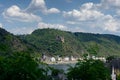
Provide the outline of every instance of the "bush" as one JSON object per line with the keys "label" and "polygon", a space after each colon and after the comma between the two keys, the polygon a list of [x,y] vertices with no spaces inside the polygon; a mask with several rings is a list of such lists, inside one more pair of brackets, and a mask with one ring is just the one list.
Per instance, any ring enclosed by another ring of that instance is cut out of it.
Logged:
{"label": "bush", "polygon": [[110,80],[110,73],[106,67],[105,66],[103,62],[98,60],[91,60],[93,59],[89,60],[80,61],[74,66],[76,67],[71,68],[73,67],[70,68],[68,74],[67,72],[68,78],[68,80]]}
{"label": "bush", "polygon": [[45,80],[45,77],[46,79],[44,72],[45,74],[44,69],[40,68],[39,67],[37,63],[30,57],[31,56],[25,53],[13,53],[15,54],[10,55],[12,56],[6,57],[1,56],[0,59],[0,80],[36,80],[40,79],[41,80]]}

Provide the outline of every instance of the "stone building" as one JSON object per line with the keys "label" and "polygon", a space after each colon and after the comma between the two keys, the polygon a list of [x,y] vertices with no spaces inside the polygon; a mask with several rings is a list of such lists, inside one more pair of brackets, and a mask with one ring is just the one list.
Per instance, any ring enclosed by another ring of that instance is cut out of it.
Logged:
{"label": "stone building", "polygon": [[56,39],[57,41],[61,41],[63,44],[65,42],[64,37],[60,36],[57,36]]}

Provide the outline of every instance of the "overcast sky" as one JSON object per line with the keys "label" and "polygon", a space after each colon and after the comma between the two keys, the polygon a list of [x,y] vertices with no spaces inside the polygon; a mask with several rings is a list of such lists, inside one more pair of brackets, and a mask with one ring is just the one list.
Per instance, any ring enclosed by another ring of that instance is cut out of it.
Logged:
{"label": "overcast sky", "polygon": [[0,27],[2,27],[8,31],[14,34],[29,34],[36,29],[51,28],[59,29],[67,31],[78,32],[88,32],[92,33],[111,34],[120,35],[120,0],[0,0]]}

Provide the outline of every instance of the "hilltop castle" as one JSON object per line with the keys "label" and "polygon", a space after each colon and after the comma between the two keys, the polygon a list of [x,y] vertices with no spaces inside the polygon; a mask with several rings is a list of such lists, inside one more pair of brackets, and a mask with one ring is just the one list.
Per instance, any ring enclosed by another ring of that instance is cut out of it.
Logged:
{"label": "hilltop castle", "polygon": [[61,41],[63,44],[65,42],[64,37],[60,36],[57,36],[56,39],[57,41]]}

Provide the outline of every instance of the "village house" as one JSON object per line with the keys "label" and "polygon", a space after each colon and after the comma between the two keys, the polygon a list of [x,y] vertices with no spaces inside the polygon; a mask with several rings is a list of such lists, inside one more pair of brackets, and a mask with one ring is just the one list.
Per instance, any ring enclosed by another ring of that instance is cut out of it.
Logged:
{"label": "village house", "polygon": [[52,62],[56,62],[56,61],[55,57],[51,57],[50,60]]}
{"label": "village house", "polygon": [[65,61],[69,61],[70,60],[69,57],[65,57],[64,60]]}

